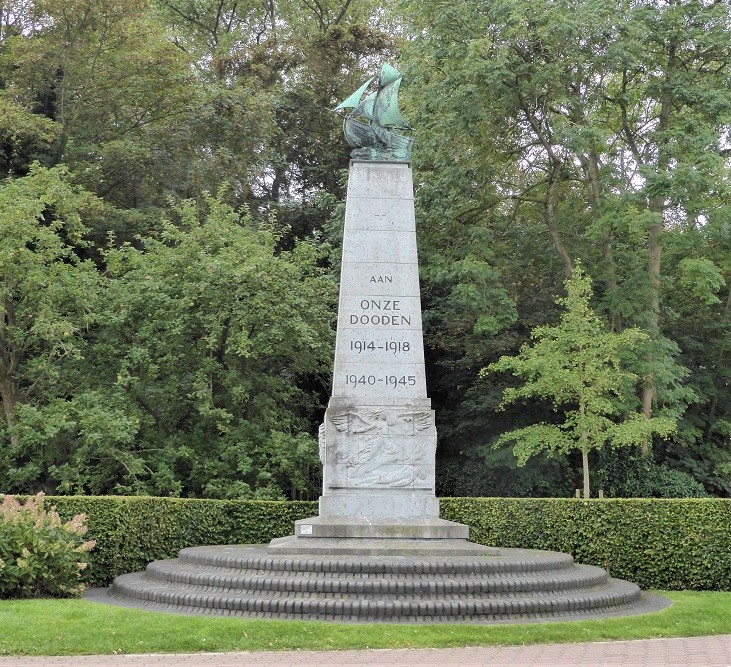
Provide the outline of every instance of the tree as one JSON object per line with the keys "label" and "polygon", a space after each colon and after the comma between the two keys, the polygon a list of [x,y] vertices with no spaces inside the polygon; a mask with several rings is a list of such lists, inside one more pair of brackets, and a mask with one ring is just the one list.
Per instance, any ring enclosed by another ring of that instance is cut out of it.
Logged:
{"label": "tree", "polygon": [[111,199],[128,200],[135,196],[129,192],[124,193],[126,173],[114,175],[114,169],[106,164],[114,157],[106,150],[113,143],[118,153],[127,153],[127,159],[134,160],[142,142],[157,139],[147,131],[162,124],[168,132],[174,130],[170,120],[184,117],[191,96],[189,68],[184,55],[166,38],[165,29],[144,4],[131,0],[111,0],[101,3],[85,0],[36,0],[22,8],[26,24],[23,30],[7,37],[2,44],[2,65],[0,69],[6,94],[27,109],[58,124],[60,132],[52,148],[52,160],[73,164],[81,180],[105,194],[120,189]]}
{"label": "tree", "polygon": [[108,360],[109,382],[141,425],[130,455],[136,460],[135,474],[122,474],[116,490],[156,489],[192,496],[222,497],[279,496],[310,491],[306,470],[318,460],[310,414],[318,404],[319,383],[330,375],[334,285],[318,265],[322,254],[312,242],[299,243],[291,252],[276,253],[276,225],[257,223],[246,210],[238,212],[214,198],[209,198],[203,211],[190,201],[178,208],[176,224],[166,221],[158,238],[144,238],[142,250],[129,245],[107,252],[109,309],[93,348],[100,362]]}
{"label": "tree", "polygon": [[566,281],[567,296],[556,301],[566,309],[557,325],[537,327],[532,333],[533,345],[523,345],[517,357],[504,356],[486,368],[484,372],[510,372],[524,381],[522,385],[506,389],[503,394],[503,405],[530,398],[550,399],[555,408],[564,410],[565,420],[560,424],[540,423],[504,433],[496,443],[515,442],[514,451],[521,465],[530,457],[545,450],[565,453],[578,448],[582,459],[584,498],[590,498],[589,453],[608,444],[617,447],[640,444],[652,434],[667,436],[676,428],[674,422],[666,417],[648,418],[631,407],[631,396],[639,377],[624,367],[623,360],[649,340],[648,335],[636,328],[628,328],[619,333],[610,331],[590,306],[591,279],[575,266],[572,278]]}
{"label": "tree", "polygon": [[282,245],[290,247],[296,238],[304,238],[321,229],[333,210],[333,196],[340,197],[344,192],[340,171],[348,166],[348,151],[332,108],[362,82],[362,68],[372,66],[383,53],[393,53],[394,38],[385,31],[378,2],[371,0],[293,0],[287,3],[223,0],[156,0],[178,46],[192,59],[201,87],[201,107],[190,123],[190,133],[199,148],[193,167],[203,190],[216,190],[222,172],[234,186],[230,191],[233,205],[248,204],[256,217],[277,210],[277,217],[290,227]]}
{"label": "tree", "polygon": [[3,408],[5,434],[9,436],[10,452],[3,452],[2,458],[22,457],[20,413],[23,407],[54,391],[62,395],[75,390],[61,378],[61,369],[67,362],[81,357],[86,344],[86,332],[95,323],[99,294],[99,276],[92,263],[78,259],[75,248],[82,245],[85,231],[80,212],[96,206],[96,200],[68,184],[66,171],[62,168],[45,169],[36,165],[26,177],[4,181],[0,187],[0,398]]}
{"label": "tree", "polygon": [[675,278],[672,290],[666,290],[665,299],[672,317],[668,326],[669,335],[680,345],[683,364],[690,370],[693,389],[699,400],[680,417],[677,436],[666,447],[666,457],[673,467],[691,474],[715,494],[731,495],[731,449],[728,444],[731,433],[731,365],[727,362],[731,345],[731,228],[727,212],[725,216],[717,215],[698,230],[684,236],[691,238],[676,239],[673,234],[666,244],[666,264],[672,267]]}
{"label": "tree", "polygon": [[[318,406],[318,390],[330,373],[334,285],[317,265],[322,254],[313,243],[302,243],[290,252],[276,253],[275,223],[255,223],[248,211],[236,212],[216,198],[209,198],[203,210],[190,201],[177,208],[175,221],[163,219],[159,234],[105,252],[106,273],[95,328],[90,333],[82,371],[88,375],[86,389],[69,400],[54,399],[26,416],[25,443],[36,448],[34,460],[42,460],[41,443],[64,454],[53,461],[53,478],[64,493],[147,493],[204,497],[280,497],[312,492],[309,470],[317,464],[317,450],[310,413]],[[64,408],[63,426],[51,433],[46,425]]]}
{"label": "tree", "polygon": [[[656,443],[658,456],[677,463],[684,448],[699,467],[710,470],[720,449],[706,447],[710,438],[718,443],[726,429],[726,409],[712,397],[725,392],[718,352],[708,354],[710,346],[723,350],[727,339],[724,308],[705,309],[703,354],[687,349],[698,345],[696,337],[677,315],[686,259],[708,259],[707,270],[728,282],[729,274],[718,248],[728,228],[728,128],[731,106],[731,50],[728,39],[729,17],[726,3],[677,0],[643,3],[562,0],[541,5],[524,0],[449,3],[433,0],[402,3],[411,33],[420,37],[405,43],[404,68],[417,93],[411,102],[417,134],[416,165],[427,193],[433,188],[449,196],[438,196],[437,214],[427,236],[438,250],[453,248],[459,226],[479,227],[490,240],[501,282],[517,306],[517,325],[501,331],[495,346],[518,347],[532,325],[554,321],[551,305],[559,277],[569,277],[577,259],[597,278],[597,306],[617,332],[636,325],[652,337],[632,369],[643,379],[638,386],[645,416],[688,416],[672,441]],[[713,281],[703,281],[702,303],[717,296]],[[454,400],[464,405],[467,394],[453,392]],[[715,473],[712,484],[719,490],[726,488]],[[653,442],[643,443],[648,457]],[[494,426],[482,423],[491,435]]]}

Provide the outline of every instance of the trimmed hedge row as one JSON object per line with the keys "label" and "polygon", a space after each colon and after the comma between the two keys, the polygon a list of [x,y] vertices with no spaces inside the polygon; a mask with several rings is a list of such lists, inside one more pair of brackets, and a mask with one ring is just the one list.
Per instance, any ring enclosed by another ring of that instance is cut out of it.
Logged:
{"label": "trimmed hedge row", "polygon": [[[495,546],[546,549],[571,553],[578,562],[609,568],[612,576],[632,581],[646,589],[731,590],[731,499],[606,499],[600,500],[560,499],[450,498],[441,500],[441,517],[469,525],[473,542]],[[262,544],[273,538],[292,534],[294,520],[318,514],[317,502],[228,501],[137,497],[48,497],[45,503],[55,506],[64,520],[82,512],[87,515],[88,537],[98,543],[89,556],[89,566],[84,575],[87,584],[107,584],[117,574],[141,570],[152,560],[175,557],[182,547],[211,544]]]}
{"label": "trimmed hedge row", "polygon": [[89,565],[82,575],[87,584],[104,585],[120,574],[144,570],[147,564],[154,560],[176,557],[180,549],[190,546],[218,544],[263,544],[274,538],[292,534],[295,520],[318,514],[318,502],[239,501],[117,496],[99,497],[58,496],[46,498],[46,506],[55,505],[60,516],[65,519],[79,513],[86,514],[87,538],[96,540],[96,547],[88,555]]}
{"label": "trimmed hedge row", "polygon": [[598,566],[609,570],[612,576],[634,582],[644,589],[684,590],[731,590],[731,499],[606,499],[600,500],[552,499],[454,498],[441,500],[441,514],[443,518],[470,525],[470,538],[477,543],[507,547],[544,549],[571,553],[577,562]]}

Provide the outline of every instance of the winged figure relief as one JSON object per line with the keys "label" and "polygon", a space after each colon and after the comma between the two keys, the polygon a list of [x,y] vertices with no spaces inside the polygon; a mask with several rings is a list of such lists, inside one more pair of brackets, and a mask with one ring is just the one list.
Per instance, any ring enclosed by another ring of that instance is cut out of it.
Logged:
{"label": "winged figure relief", "polygon": [[415,489],[432,489],[433,487],[429,479],[430,475],[428,470],[424,470],[410,465],[402,466],[385,466],[381,469],[370,471],[368,474],[360,476],[355,483],[356,486],[367,488],[373,488],[386,487],[397,488],[412,487]]}
{"label": "winged figure relief", "polygon": [[413,426],[414,432],[418,432],[423,431],[433,426],[433,413],[430,411],[420,411],[422,412],[403,413],[398,415],[398,418],[402,420],[405,423]]}
{"label": "winged figure relief", "polygon": [[368,433],[378,429],[378,424],[367,418],[361,417],[357,412],[352,412],[343,413],[339,415],[330,415],[329,418],[339,432],[344,432],[350,435],[354,435]]}
{"label": "winged figure relief", "polygon": [[354,435],[368,433],[379,433],[401,435],[409,435],[429,429],[433,426],[433,413],[429,411],[402,413],[386,410],[364,409],[360,412],[351,411],[337,415],[329,415],[330,420],[340,432],[345,432],[349,435]]}
{"label": "winged figure relief", "polygon": [[378,470],[371,471],[367,474],[361,476],[358,480],[358,486],[367,486],[405,487],[411,485],[414,479],[414,474],[412,466],[402,466],[394,469]]}
{"label": "winged figure relief", "polygon": [[429,459],[429,455],[433,447],[431,442],[423,442],[412,446],[411,450],[408,454],[411,461],[415,463],[420,463]]}
{"label": "winged figure relief", "polygon": [[383,445],[382,438],[369,436],[359,441],[353,441],[344,443],[336,454],[335,462],[338,464],[343,464],[350,468],[362,465],[372,460],[382,451],[388,451],[388,447]]}
{"label": "winged figure relief", "polygon": [[375,432],[385,434],[398,434],[404,432],[399,428],[400,424],[398,415],[391,411],[387,410],[367,409],[363,409],[363,413],[375,424]]}

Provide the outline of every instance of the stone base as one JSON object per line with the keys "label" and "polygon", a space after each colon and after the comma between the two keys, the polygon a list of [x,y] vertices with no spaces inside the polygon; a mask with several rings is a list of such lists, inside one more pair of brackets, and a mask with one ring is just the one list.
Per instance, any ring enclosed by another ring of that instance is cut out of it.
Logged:
{"label": "stone base", "polygon": [[469,526],[434,517],[405,518],[397,517],[372,517],[316,516],[295,521],[295,535],[272,540],[268,546],[268,551],[273,554],[341,555],[396,556],[419,556],[427,558],[431,556],[498,555],[499,550],[469,542]]}
{"label": "stone base", "polygon": [[469,540],[469,526],[437,518],[426,517],[417,519],[391,518],[380,517],[376,518],[320,516],[295,521],[295,537],[304,539],[323,538],[363,538],[386,539],[438,539]]}
{"label": "stone base", "polygon": [[[489,553],[446,556],[395,554],[389,555],[297,554],[273,555],[272,547],[240,545],[184,548],[177,559],[151,563],[145,572],[118,576],[107,596],[95,598],[113,603],[161,611],[283,619],[409,623],[517,622],[591,618],[648,612],[663,608],[670,602],[661,598],[642,596],[638,586],[611,578],[600,568],[575,564],[570,555],[544,551],[501,549],[496,556]],[[360,542],[366,545],[370,540],[302,539],[301,543]],[[423,540],[430,545],[438,545],[452,540]],[[407,540],[383,540],[394,545]]]}
{"label": "stone base", "polygon": [[290,536],[272,540],[267,547],[267,553],[274,555],[325,556],[344,556],[417,557],[421,558],[471,556],[497,556],[501,552],[497,549],[476,544],[463,539],[345,538],[320,538],[312,539],[303,537]]}
{"label": "stone base", "polygon": [[395,492],[377,492],[354,489],[349,492],[327,493],[321,496],[319,502],[319,514],[323,517],[357,517],[379,518],[401,517],[408,519],[434,518],[439,516],[439,502],[432,491],[423,493]]}

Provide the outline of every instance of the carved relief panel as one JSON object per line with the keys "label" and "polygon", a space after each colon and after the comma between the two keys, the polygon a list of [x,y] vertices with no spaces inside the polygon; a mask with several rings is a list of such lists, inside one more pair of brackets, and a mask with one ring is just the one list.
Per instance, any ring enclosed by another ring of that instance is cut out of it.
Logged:
{"label": "carved relief panel", "polygon": [[418,411],[390,406],[386,408],[365,407],[327,414],[327,422],[332,428],[325,455],[327,468],[326,483],[330,490],[345,489],[408,489],[426,491],[433,491],[434,481],[434,459],[436,447],[436,436],[433,411]]}

